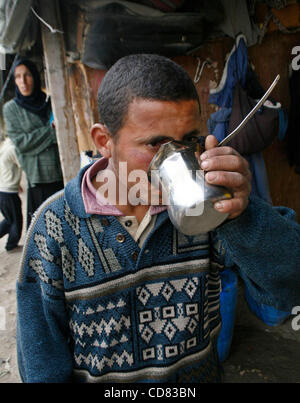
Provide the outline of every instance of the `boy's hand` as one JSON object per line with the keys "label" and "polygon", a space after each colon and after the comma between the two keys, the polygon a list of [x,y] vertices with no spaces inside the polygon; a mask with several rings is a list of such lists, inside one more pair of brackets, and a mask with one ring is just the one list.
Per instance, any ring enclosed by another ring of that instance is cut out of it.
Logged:
{"label": "boy's hand", "polygon": [[218,141],[213,135],[208,135],[205,144],[206,151],[200,155],[201,168],[206,172],[205,178],[208,183],[215,185],[220,185],[230,189],[233,195],[232,199],[220,201],[215,203],[215,207],[218,211],[229,214],[230,219],[235,218],[241,214],[246,208],[248,204],[248,200],[251,190],[251,174],[249,169],[249,165],[246,159],[241,156],[237,151],[230,147],[217,147]]}

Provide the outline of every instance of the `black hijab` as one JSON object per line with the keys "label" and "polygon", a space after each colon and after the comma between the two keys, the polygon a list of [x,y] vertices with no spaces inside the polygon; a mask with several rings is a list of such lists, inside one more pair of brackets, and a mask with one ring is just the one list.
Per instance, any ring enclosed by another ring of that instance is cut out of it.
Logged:
{"label": "black hijab", "polygon": [[31,73],[33,77],[34,82],[34,86],[32,94],[28,96],[23,96],[19,90],[17,85],[15,83],[15,96],[14,100],[22,107],[27,110],[33,113],[38,115],[42,120],[45,124],[49,119],[48,110],[48,106],[50,102],[50,98],[46,99],[46,95],[41,89],[41,83],[39,74],[37,69],[34,63],[29,60],[25,59],[18,59],[15,65],[13,71],[14,77],[16,67],[20,65],[24,65],[28,68]]}

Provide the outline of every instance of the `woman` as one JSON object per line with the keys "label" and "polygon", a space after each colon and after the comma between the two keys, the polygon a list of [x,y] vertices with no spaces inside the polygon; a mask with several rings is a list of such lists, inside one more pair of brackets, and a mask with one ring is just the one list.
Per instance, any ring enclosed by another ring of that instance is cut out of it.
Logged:
{"label": "woman", "polygon": [[28,187],[27,188],[27,228],[29,227],[33,213],[47,198],[57,191],[63,188],[63,181],[56,138],[55,131],[50,123],[51,109],[51,104],[45,93],[41,89],[41,84],[39,74],[36,67],[31,61],[24,59],[20,59],[16,64],[14,68],[15,92],[15,98],[6,103],[3,108],[4,119],[7,133],[15,145],[17,157],[23,170],[26,174]]}

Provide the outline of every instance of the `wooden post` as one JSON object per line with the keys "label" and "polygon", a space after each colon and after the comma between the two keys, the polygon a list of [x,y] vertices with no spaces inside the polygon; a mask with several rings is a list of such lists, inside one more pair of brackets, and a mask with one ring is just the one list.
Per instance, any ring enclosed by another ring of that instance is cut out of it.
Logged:
{"label": "wooden post", "polygon": [[[65,51],[63,33],[57,32],[52,32],[45,24],[41,22],[42,41],[43,45],[48,84],[50,92],[58,145],[62,170],[65,184],[75,176],[80,168],[80,159],[76,136],[76,132],[67,75]],[[61,24],[59,5],[57,0],[40,1],[39,6],[39,15],[44,20],[53,28],[63,31]]]}
{"label": "wooden post", "polygon": [[76,129],[78,146],[79,152],[89,150],[98,153],[92,139],[90,132],[91,128],[94,123],[93,106],[91,96],[91,90],[90,90],[87,76],[84,65],[78,61],[70,64],[68,71],[69,85],[71,95],[72,107],[74,112],[74,117]]}

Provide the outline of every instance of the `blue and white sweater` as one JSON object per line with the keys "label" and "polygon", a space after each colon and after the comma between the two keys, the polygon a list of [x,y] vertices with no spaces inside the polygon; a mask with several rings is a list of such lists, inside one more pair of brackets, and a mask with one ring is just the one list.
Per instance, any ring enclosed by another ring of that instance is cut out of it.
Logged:
{"label": "blue and white sweater", "polygon": [[244,213],[238,218],[224,224],[212,233],[193,237],[184,236],[173,227],[166,212],[159,214],[154,227],[141,249],[115,217],[90,215],[85,212],[80,189],[84,168],[77,177],[68,184],[65,190],[51,197],[39,209],[27,235],[17,285],[17,345],[19,369],[23,382],[217,382],[221,380],[221,370],[216,349],[216,339],[220,329],[219,300],[220,284],[219,271],[222,262],[227,266],[236,265],[252,296],[259,302],[287,311],[300,303],[300,229],[291,210],[284,208],[273,208],[259,199],[253,199]]}

